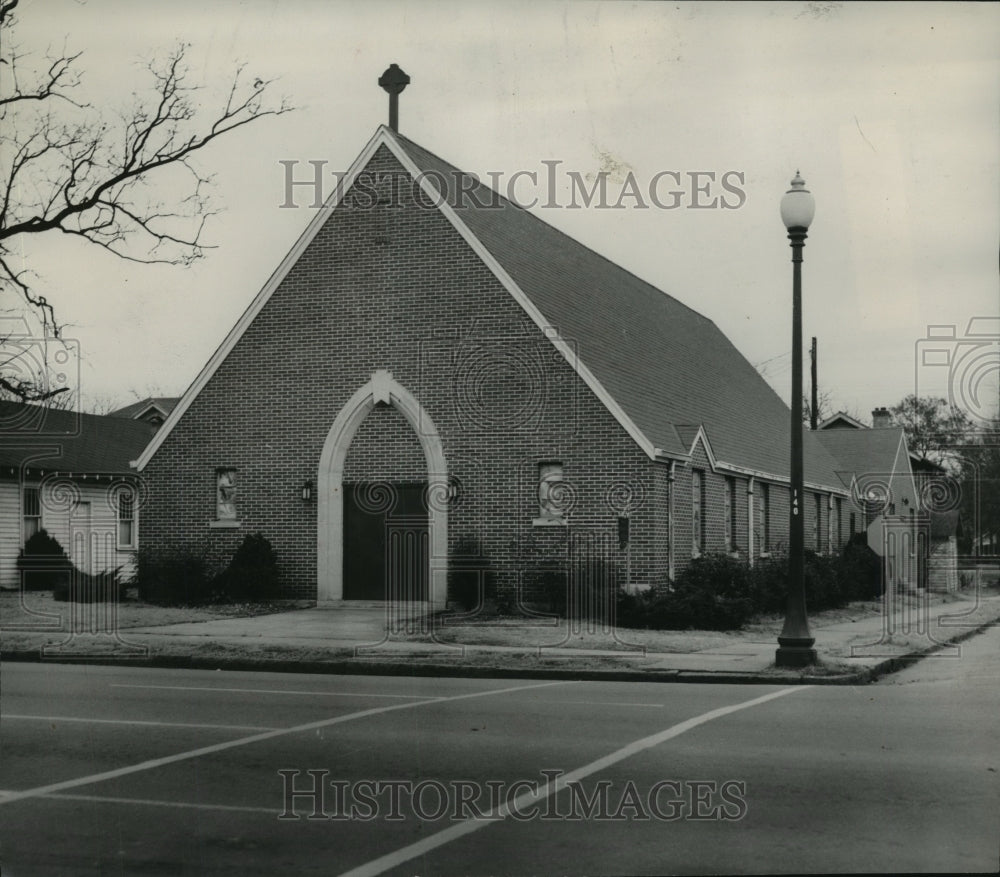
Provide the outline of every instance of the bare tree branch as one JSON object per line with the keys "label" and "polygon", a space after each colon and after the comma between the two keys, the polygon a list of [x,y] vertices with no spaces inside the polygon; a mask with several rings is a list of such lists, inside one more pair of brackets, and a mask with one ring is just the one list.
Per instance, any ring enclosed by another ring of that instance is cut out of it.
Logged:
{"label": "bare tree branch", "polygon": [[0,61],[7,69],[0,81],[0,178],[4,179],[0,203],[0,284],[17,293],[25,304],[36,311],[46,329],[59,336],[55,312],[44,296],[34,294],[24,272],[13,267],[18,237],[56,231],[82,239],[130,262],[187,265],[203,256],[210,247],[204,239],[207,218],[214,215],[207,192],[212,179],[191,160],[213,142],[264,117],[282,115],[291,109],[285,100],[267,104],[267,92],[273,81],[258,78],[248,85],[244,66],[237,67],[222,106],[206,119],[193,95],[200,87],[189,82],[184,58],[189,46],[181,44],[163,60],[148,63],[152,86],[146,99],[138,97],[132,109],[116,120],[65,93],[81,84],[76,68],[82,53],[64,53],[24,79],[18,70],[28,56],[18,53],[11,38],[18,0],[0,0]]}
{"label": "bare tree branch", "polygon": [[[23,263],[24,236],[56,232],[83,240],[122,259],[147,264],[190,265],[212,248],[205,240],[206,221],[217,212],[209,199],[212,176],[198,167],[194,159],[213,142],[265,117],[284,114],[291,109],[285,100],[269,101],[273,80],[247,79],[244,65],[238,66],[214,113],[201,109],[208,101],[193,98],[201,87],[189,81],[184,57],[190,46],[181,44],[165,58],[147,63],[150,86],[145,96],[136,95],[133,107],[117,116],[80,99],[82,52],[61,51],[37,60],[21,51],[14,37],[19,0],[0,0],[0,292],[8,291],[41,326],[42,338],[59,338],[61,330],[52,303],[32,287],[38,278]],[[17,358],[22,354],[22,337],[0,337],[0,397],[64,405],[71,388],[53,386],[47,373],[25,372]]]}

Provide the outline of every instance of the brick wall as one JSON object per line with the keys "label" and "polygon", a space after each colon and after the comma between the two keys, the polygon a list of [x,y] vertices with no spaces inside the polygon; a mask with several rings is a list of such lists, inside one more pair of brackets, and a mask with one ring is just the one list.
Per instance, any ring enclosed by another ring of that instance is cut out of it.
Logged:
{"label": "brick wall", "polygon": [[[316,595],[317,505],[301,500],[301,483],[316,479],[321,451],[336,414],[377,369],[386,369],[417,398],[437,426],[451,474],[461,480],[461,495],[449,512],[449,542],[478,537],[497,571],[499,589],[514,595],[529,573],[547,560],[565,559],[569,535],[565,526],[533,526],[538,514],[538,463],[559,460],[575,500],[569,515],[574,533],[589,533],[608,544],[609,560],[638,586],[649,584],[666,569],[666,478],[663,465],[648,459],[439,212],[412,204],[352,210],[348,202],[334,212],[143,471],[152,497],[143,517],[143,544],[204,548],[222,565],[246,533],[259,531],[270,539],[279,556],[283,585],[289,595]],[[375,409],[356,435],[347,458],[345,480],[426,477],[419,443],[398,411]],[[215,470],[223,466],[237,469],[239,529],[210,528],[215,515]],[[401,173],[393,157],[382,147],[368,169]],[[631,542],[622,550],[616,541],[619,514],[630,516]]]}

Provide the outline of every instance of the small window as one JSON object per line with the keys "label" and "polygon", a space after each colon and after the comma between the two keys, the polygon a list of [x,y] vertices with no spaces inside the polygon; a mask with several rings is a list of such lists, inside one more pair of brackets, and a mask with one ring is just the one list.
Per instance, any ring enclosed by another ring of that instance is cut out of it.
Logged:
{"label": "small window", "polygon": [[25,542],[42,528],[41,519],[41,513],[40,492],[38,487],[27,487],[23,487],[23,536]]}
{"label": "small window", "polygon": [[770,515],[770,504],[769,485],[765,483],[760,485],[761,497],[760,503],[761,529],[762,536],[761,541],[761,551],[768,554],[771,550]]}
{"label": "small window", "polygon": [[836,549],[836,544],[833,527],[835,519],[833,511],[833,496],[826,497],[825,505],[827,512],[827,517],[825,533],[825,539],[827,554],[832,552]]}
{"label": "small window", "polygon": [[563,468],[561,462],[545,462],[539,464],[539,485],[538,490],[539,514],[542,519],[556,521],[564,519],[567,511],[567,499],[566,492],[563,486]]}
{"label": "small window", "polygon": [[135,517],[134,497],[130,491],[124,491],[118,494],[117,512],[118,522],[118,548],[123,549],[136,548]]}
{"label": "small window", "polygon": [[736,498],[736,483],[734,478],[728,476],[725,480],[724,532],[724,539],[725,549],[727,553],[734,551],[737,547],[736,526],[737,521]]}
{"label": "small window", "polygon": [[235,468],[219,468],[216,473],[216,496],[217,504],[216,516],[218,520],[237,521],[237,472]]}
{"label": "small window", "polygon": [[692,470],[692,557],[698,557],[702,553],[704,546],[703,508],[704,502],[704,483],[703,472],[699,470]]}
{"label": "small window", "polygon": [[815,551],[818,553],[822,553],[822,496],[819,494],[814,494],[814,507],[815,513],[813,538]]}

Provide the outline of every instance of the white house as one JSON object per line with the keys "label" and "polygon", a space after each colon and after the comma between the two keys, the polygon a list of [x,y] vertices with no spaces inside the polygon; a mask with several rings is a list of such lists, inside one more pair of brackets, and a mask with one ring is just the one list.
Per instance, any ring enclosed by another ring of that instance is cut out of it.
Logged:
{"label": "white house", "polygon": [[89,574],[120,568],[127,574],[131,570],[138,546],[139,512],[144,494],[129,463],[141,453],[157,428],[145,421],[51,409],[42,406],[4,401],[0,402],[0,588],[11,589],[19,587],[18,556],[27,539],[41,528],[57,539],[78,569]]}

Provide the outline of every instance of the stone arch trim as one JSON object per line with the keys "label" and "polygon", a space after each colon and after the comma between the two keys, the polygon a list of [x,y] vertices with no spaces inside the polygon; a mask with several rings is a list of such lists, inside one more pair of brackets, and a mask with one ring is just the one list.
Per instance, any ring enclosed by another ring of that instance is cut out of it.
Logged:
{"label": "stone arch trim", "polygon": [[416,398],[386,370],[376,370],[368,383],[358,389],[338,413],[325,441],[320,460],[317,479],[318,519],[317,546],[318,606],[343,601],[344,530],[343,473],[348,451],[359,428],[377,402],[390,404],[402,413],[417,435],[426,460],[429,501],[428,517],[430,549],[429,600],[433,608],[444,609],[447,601],[447,500],[449,487],[447,465],[440,437],[429,415]]}

